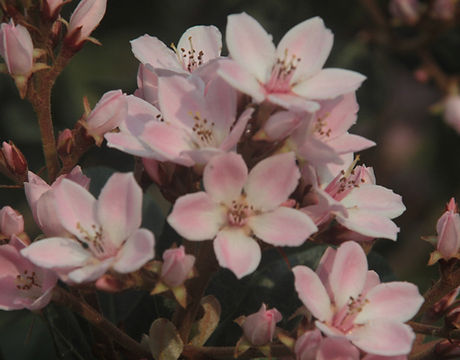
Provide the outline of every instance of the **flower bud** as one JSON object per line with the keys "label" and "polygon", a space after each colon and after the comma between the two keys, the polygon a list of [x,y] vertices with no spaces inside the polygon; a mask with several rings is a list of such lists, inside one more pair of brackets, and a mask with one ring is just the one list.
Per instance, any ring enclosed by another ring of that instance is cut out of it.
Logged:
{"label": "flower bud", "polygon": [[22,179],[23,177],[25,180],[27,173],[27,162],[24,156],[20,150],[10,141],[9,143],[3,142],[0,155],[0,162],[4,163],[9,171],[15,176]]}
{"label": "flower bud", "polygon": [[70,129],[65,129],[59,133],[57,144],[57,150],[58,154],[63,155],[69,155],[71,152],[72,148],[74,144],[74,140],[72,132]]}
{"label": "flower bud", "polygon": [[33,65],[33,43],[30,35],[27,29],[21,25],[15,25],[11,19],[10,23],[2,23],[0,27],[0,53],[4,59],[9,73],[14,76],[23,76],[27,77],[31,74]]}
{"label": "flower bud", "polygon": [[296,355],[296,360],[315,360],[317,351],[321,343],[322,339],[321,332],[317,329],[310,331],[308,331],[298,338],[295,344],[294,351]]}
{"label": "flower bud", "polygon": [[282,316],[276,308],[266,311],[266,305],[263,303],[259,311],[246,317],[242,325],[243,331],[246,338],[254,345],[259,346],[264,345],[272,341],[275,331],[276,325],[282,318]]}
{"label": "flower bud", "polygon": [[192,255],[185,254],[184,247],[180,246],[179,248],[171,249],[166,250],[163,255],[163,264],[161,270],[161,279],[164,283],[170,287],[176,287],[182,284],[186,280],[192,269],[195,262],[195,257]]}
{"label": "flower bud", "polygon": [[126,118],[128,106],[125,93],[124,95],[120,90],[113,90],[104,94],[95,107],[88,116],[86,120],[85,126],[88,132],[95,140],[98,145],[102,142],[104,134],[114,129]]}
{"label": "flower bud", "polygon": [[418,20],[419,16],[419,4],[418,0],[392,0],[389,5],[389,10],[392,16],[396,19],[404,23],[411,25],[415,24]]}
{"label": "flower bud", "polygon": [[445,104],[444,115],[444,119],[447,124],[453,128],[456,132],[460,134],[460,96],[454,95],[448,98]]}
{"label": "flower bud", "polygon": [[4,206],[0,211],[0,233],[9,238],[13,235],[18,235],[24,231],[24,223],[23,216],[9,206]]}
{"label": "flower bud", "polygon": [[66,36],[66,41],[76,48],[82,46],[84,41],[86,41],[95,28],[98,26],[105,13],[107,0],[82,0],[78,5],[72,14],[70,19],[68,32]]}
{"label": "flower bud", "polygon": [[448,204],[445,212],[439,219],[437,223],[437,232],[438,236],[437,245],[437,249],[444,259],[449,259],[457,254],[460,247],[460,219],[454,197],[452,198]]}
{"label": "flower bud", "polygon": [[53,21],[57,18],[61,9],[64,4],[64,0],[45,0],[43,3],[43,14],[45,18],[50,20]]}

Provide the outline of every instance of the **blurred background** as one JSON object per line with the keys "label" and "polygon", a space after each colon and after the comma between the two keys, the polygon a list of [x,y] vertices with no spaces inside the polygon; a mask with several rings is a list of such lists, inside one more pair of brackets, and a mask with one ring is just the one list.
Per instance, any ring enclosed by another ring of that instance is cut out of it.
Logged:
{"label": "blurred background", "polygon": [[[380,240],[375,248],[388,262],[396,278],[415,282],[423,292],[436,277],[436,267],[426,268],[431,247],[419,238],[424,235],[434,235],[436,223],[450,197],[460,198],[460,135],[443,120],[442,111],[434,112],[432,107],[440,109],[446,95],[447,89],[430,79],[421,67],[433,63],[447,79],[460,73],[460,32],[458,26],[458,10],[452,10],[448,20],[425,14],[415,21],[389,10],[389,1],[285,0],[175,0],[169,1],[141,0],[131,1],[109,0],[105,17],[92,35],[102,42],[102,47],[89,43],[76,55],[58,79],[53,95],[53,112],[56,133],[65,128],[72,128],[83,112],[82,97],[87,96],[92,107],[107,90],[120,89],[130,94],[136,89],[136,75],[138,62],[132,54],[129,41],[146,34],[158,37],[166,44],[177,43],[184,30],[193,25],[214,24],[224,35],[227,15],[244,11],[256,18],[274,38],[275,45],[286,31],[303,20],[316,16],[322,17],[326,25],[334,34],[334,47],[325,67],[338,67],[358,71],[368,77],[357,93],[360,108],[357,124],[350,130],[375,141],[377,146],[360,154],[362,162],[374,168],[378,183],[401,195],[408,210],[395,221],[401,229],[397,242]],[[31,171],[37,172],[44,164],[35,116],[28,102],[20,100],[12,79],[3,73],[0,77],[0,141],[11,140],[22,150],[29,162]],[[131,157],[103,146],[88,153],[82,160],[82,167],[101,165],[127,171],[133,167]],[[25,215],[27,225],[33,222],[21,189],[0,189],[0,206],[11,205]],[[67,19],[78,2],[74,0],[63,8],[62,16]],[[433,1],[419,1],[422,10],[433,6]],[[8,184],[8,179],[0,178],[0,184]]]}

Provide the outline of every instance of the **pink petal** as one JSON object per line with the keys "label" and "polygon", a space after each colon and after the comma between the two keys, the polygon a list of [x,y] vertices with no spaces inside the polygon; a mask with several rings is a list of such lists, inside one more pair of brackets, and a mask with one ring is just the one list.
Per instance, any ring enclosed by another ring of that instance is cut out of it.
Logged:
{"label": "pink petal", "polygon": [[221,206],[213,201],[211,197],[206,192],[199,192],[188,194],[178,198],[174,205],[173,210],[166,220],[180,235],[189,240],[195,241],[211,239],[215,237],[217,233],[226,221],[226,216],[225,211]]}
{"label": "pink petal", "polygon": [[104,274],[105,274],[110,267],[113,262],[113,258],[109,258],[104,261],[82,267],[72,271],[68,275],[68,279],[71,282],[76,283],[91,282],[96,280],[100,278]]}
{"label": "pink petal", "polygon": [[259,246],[254,239],[246,235],[244,231],[236,228],[228,228],[218,232],[213,244],[215,254],[220,266],[230,269],[235,275],[239,279],[253,272],[257,267],[260,262],[261,256],[261,251]]}
{"label": "pink petal", "polygon": [[86,263],[91,256],[89,251],[85,250],[77,241],[66,238],[54,237],[33,242],[31,245],[21,250],[21,254],[36,265],[46,268],[59,268],[63,269],[81,266]]}
{"label": "pink petal", "polygon": [[248,225],[257,237],[270,244],[277,246],[298,246],[304,243],[311,234],[317,231],[317,228],[309,216],[298,210],[285,207],[280,207],[272,211],[249,217]]}
{"label": "pink petal", "polygon": [[135,137],[130,134],[124,133],[122,132],[118,133],[114,133],[108,132],[104,136],[107,141],[107,146],[135,156],[144,157],[148,158],[148,157],[152,156],[152,151],[143,146],[141,142]]}
{"label": "pink petal", "polygon": [[226,42],[230,56],[249,72],[255,76],[261,83],[265,83],[270,78],[272,67],[276,61],[275,48],[271,37],[255,19],[243,12],[244,13],[229,15],[228,18],[226,32]]}
{"label": "pink petal", "polygon": [[[180,163],[182,158],[189,158],[193,161],[194,165],[204,165],[210,161],[215,156],[223,154],[223,151],[219,149],[211,147],[206,148],[202,148],[194,150],[186,150],[181,152],[179,161],[177,162]],[[175,162],[174,160],[171,161]]]}
{"label": "pink petal", "polygon": [[277,48],[277,58],[282,59],[287,55],[288,59],[295,55],[296,59],[301,59],[296,65],[296,69],[290,83],[295,83],[299,80],[305,79],[318,72],[323,66],[331,50],[333,42],[333,35],[330,30],[325,27],[322,19],[318,17],[314,17],[303,22],[295,26],[287,32],[281,40]]}
{"label": "pink petal", "polygon": [[356,207],[363,211],[367,211],[373,214],[383,216],[390,218],[395,218],[402,214],[406,209],[403,203],[400,195],[396,194],[391,190],[379,185],[364,184],[356,188],[342,200],[342,204],[348,208]]}
{"label": "pink petal", "polygon": [[291,152],[272,156],[263,160],[256,165],[250,172],[244,189],[247,195],[247,200],[249,204],[262,211],[268,211],[275,208],[288,199],[288,196],[296,189],[300,176],[300,172],[297,167],[294,153]]}
{"label": "pink petal", "polygon": [[213,157],[204,169],[203,178],[204,187],[206,191],[215,203],[224,202],[227,206],[231,206],[233,200],[239,199],[241,195],[243,187],[246,181],[248,175],[248,171],[245,163],[242,157],[234,152]]}
{"label": "pink petal", "polygon": [[444,258],[449,258],[456,254],[460,246],[460,215],[452,211],[446,211],[439,219],[436,227],[438,236],[437,241],[437,248]]}
{"label": "pink petal", "polygon": [[[200,52],[202,52],[201,63],[196,65],[200,65],[220,56],[220,54],[222,47],[222,37],[220,31],[214,26],[195,26],[186,30],[179,40],[177,47],[178,51],[179,51],[183,61],[187,61],[189,54],[187,52],[195,50],[194,54],[197,62]],[[183,48],[186,51],[182,51]],[[192,44],[193,50],[191,47]]]}
{"label": "pink petal", "polygon": [[347,337],[342,332],[342,331],[332,326],[321,322],[317,320],[315,322],[315,326],[325,335],[331,337],[341,337],[339,338]]}
{"label": "pink petal", "polygon": [[352,152],[358,152],[374,146],[376,145],[376,143],[361,136],[352,134],[345,133],[341,136],[337,137],[328,142],[328,145],[332,147],[336,152],[340,154]]}
{"label": "pink petal", "polygon": [[154,257],[154,247],[155,243],[154,236],[149,230],[142,228],[133,233],[127,240],[118,253],[117,258],[112,266],[114,270],[120,273],[127,273],[135,271],[142,267],[143,265]]}
{"label": "pink petal", "polygon": [[375,271],[371,270],[370,269],[367,273],[366,281],[362,292],[362,296],[365,296],[368,292],[370,290],[376,286],[380,284],[380,280],[379,276]]}
{"label": "pink petal", "polygon": [[306,139],[304,143],[298,145],[297,152],[298,156],[306,160],[314,166],[330,163],[339,164],[344,164],[338,153],[330,146],[322,141],[315,138],[312,136]]}
{"label": "pink petal", "polygon": [[26,197],[33,214],[35,221],[37,221],[36,212],[36,206],[37,202],[43,193],[47,192],[51,188],[43,179],[33,173],[34,172],[28,171],[28,182],[24,182],[24,189]]}
{"label": "pink petal", "polygon": [[397,235],[399,228],[391,220],[386,217],[371,213],[366,210],[361,211],[354,209],[348,209],[348,217],[338,216],[335,218],[339,223],[348,229],[369,237],[378,238],[384,238],[396,241]]}
{"label": "pink petal", "polygon": [[236,148],[236,146],[246,128],[247,123],[251,119],[254,109],[252,108],[248,108],[242,113],[232,128],[230,132],[224,141],[220,144],[220,149],[224,151],[229,151]]}
{"label": "pink petal", "polygon": [[57,213],[55,204],[56,200],[53,190],[44,193],[36,204],[36,212],[37,222],[40,228],[47,237],[61,236],[70,235],[63,226]]}
{"label": "pink petal", "polygon": [[350,299],[352,296],[355,300],[362,291],[367,276],[368,266],[366,256],[361,246],[354,242],[350,241],[342,244],[337,250],[329,279],[331,288],[334,295],[335,304],[338,309],[342,308]]}
{"label": "pink petal", "polygon": [[331,138],[335,138],[347,132],[352,125],[356,122],[357,114],[359,107],[357,102],[355,92],[349,93],[330,100],[321,101],[321,109],[316,113],[316,117],[322,120],[326,124],[326,128],[331,130]]}
{"label": "pink petal", "polygon": [[302,119],[297,113],[290,111],[279,111],[274,114],[270,116],[264,125],[263,129],[268,137],[272,140],[280,140],[286,137],[300,124]]}
{"label": "pink petal", "polygon": [[321,257],[320,261],[316,270],[316,273],[323,284],[330,298],[333,298],[333,294],[331,288],[329,279],[332,268],[336,254],[336,250],[330,247],[328,247]]}
{"label": "pink petal", "polygon": [[344,338],[335,337],[328,337],[323,340],[317,353],[316,360],[331,360],[335,359],[346,360],[360,360],[360,355],[359,350],[348,341]]}
{"label": "pink petal", "polygon": [[109,237],[105,239],[118,249],[122,244],[134,231],[140,227],[142,216],[142,191],[140,187],[137,183],[132,173],[115,173],[109,179],[101,191],[97,204],[97,215],[99,222],[103,228],[104,234]]}
{"label": "pink petal", "polygon": [[316,273],[306,266],[297,266],[292,269],[295,277],[295,287],[300,299],[315,318],[319,319],[321,321],[327,321],[331,320],[333,313],[331,307],[331,301],[324,286]]}
{"label": "pink petal", "polygon": [[264,89],[254,76],[239,64],[235,61],[231,60],[220,60],[217,74],[230,84],[234,88],[244,93],[249,95],[253,98],[255,102],[259,103],[265,100],[265,93]]}
{"label": "pink petal", "polygon": [[0,287],[3,291],[0,291],[0,310],[4,310],[8,311],[12,310],[23,309],[25,305],[17,301],[17,300],[20,295],[18,289],[16,288],[17,284],[16,279],[17,278],[10,276],[0,278]]}
{"label": "pink petal", "polygon": [[347,336],[353,343],[355,345],[364,351],[372,354],[390,356],[401,355],[408,354],[411,350],[412,343],[415,338],[415,334],[410,326],[396,322],[381,320],[375,320],[353,330],[351,334]]}
{"label": "pink petal", "polygon": [[394,321],[405,322],[412,318],[417,312],[424,300],[420,294],[417,287],[413,284],[406,282],[391,282],[389,283],[382,283],[374,287],[367,293],[366,298],[368,302],[363,306],[362,310],[355,319],[355,323],[364,323],[371,320],[378,319],[384,319]]}
{"label": "pink petal", "polygon": [[365,76],[353,71],[330,68],[322,70],[311,78],[305,80],[299,83],[292,88],[292,92],[309,99],[331,99],[343,94],[345,94],[356,90],[361,84],[365,80]]}
{"label": "pink petal", "polygon": [[81,186],[67,179],[63,179],[62,181],[54,190],[56,210],[60,221],[65,229],[79,238],[84,238],[82,231],[93,232],[93,226],[97,223],[95,211],[96,203],[96,199],[85,189]]}
{"label": "pink petal", "polygon": [[304,112],[313,113],[320,108],[318,102],[307,100],[293,93],[269,93],[267,99],[272,103],[278,105],[286,109],[298,112]]}
{"label": "pink petal", "polygon": [[148,35],[144,35],[134,40],[130,41],[133,53],[138,60],[143,64],[149,64],[156,68],[167,69],[179,72],[185,72],[180,65],[175,53],[170,49],[161,41],[157,38]]}

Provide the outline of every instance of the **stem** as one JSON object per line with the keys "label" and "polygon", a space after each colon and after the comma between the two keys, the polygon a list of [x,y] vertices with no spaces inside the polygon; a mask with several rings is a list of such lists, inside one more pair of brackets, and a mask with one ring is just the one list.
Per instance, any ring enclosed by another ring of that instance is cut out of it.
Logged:
{"label": "stem", "polygon": [[[235,347],[198,347],[191,345],[185,345],[182,355],[188,358],[194,359],[198,358],[223,359],[234,359],[234,355]],[[291,351],[284,345],[280,344],[276,344],[270,346],[271,352],[271,356],[277,358],[285,357],[289,357],[293,355]],[[256,348],[250,348],[245,352],[237,357],[240,359],[251,359],[263,357],[265,358],[266,356]]]}
{"label": "stem", "polygon": [[460,340],[460,330],[458,329],[454,330],[450,330],[443,328],[415,322],[409,321],[407,324],[411,326],[414,332],[421,334],[437,337],[456,340]]}
{"label": "stem", "polygon": [[413,348],[411,354],[409,355],[409,359],[412,360],[430,360],[435,359],[437,358],[435,352],[435,346],[441,341],[439,340],[435,340],[428,343],[421,344],[418,346]]}
{"label": "stem", "polygon": [[53,301],[67,307],[84,318],[104,334],[129,352],[138,356],[150,358],[150,353],[140,344],[118,328],[112,323],[105,319],[102,315],[87,304],[61,288],[58,287],[53,290]]}

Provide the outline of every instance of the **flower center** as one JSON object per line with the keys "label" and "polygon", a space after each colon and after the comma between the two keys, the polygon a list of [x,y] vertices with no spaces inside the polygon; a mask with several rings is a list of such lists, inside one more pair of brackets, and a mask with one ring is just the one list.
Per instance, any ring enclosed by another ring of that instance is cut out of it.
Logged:
{"label": "flower center", "polygon": [[233,199],[231,207],[228,208],[227,217],[229,225],[235,226],[242,227],[246,225],[249,216],[251,216],[254,210],[252,206],[248,205],[243,197],[237,201]]}
{"label": "flower center", "polygon": [[328,115],[328,114],[322,118],[318,117],[315,122],[313,131],[316,136],[321,139],[326,137],[326,138],[330,137],[332,131],[331,128],[327,128],[327,124],[326,119]]}
{"label": "flower center", "polygon": [[288,49],[285,49],[284,56],[282,59],[278,58],[272,70],[271,76],[269,80],[265,86],[266,90],[270,93],[286,93],[290,92],[291,88],[291,80],[294,73],[301,59],[294,54],[289,57],[288,53]]}
{"label": "flower center", "polygon": [[363,298],[361,294],[355,299],[351,296],[347,304],[343,306],[341,310],[335,315],[332,321],[333,326],[341,331],[345,334],[351,332],[356,325],[354,321],[357,316],[362,310],[365,305],[370,302],[367,299]]}
{"label": "flower center", "polygon": [[39,284],[38,277],[35,271],[30,271],[26,269],[24,271],[16,276],[16,288],[20,290],[30,291],[33,287],[41,288],[41,285]]}
{"label": "flower center", "polygon": [[189,49],[184,48],[180,48],[180,52],[173,43],[171,46],[176,53],[179,60],[182,64],[183,68],[189,72],[193,72],[195,69],[203,64],[203,58],[204,54],[203,50],[196,50],[193,45],[192,40],[192,36],[189,36],[188,39],[190,45]]}
{"label": "flower center", "polygon": [[116,253],[116,249],[109,243],[104,240],[105,236],[104,235],[102,227],[98,225],[92,224],[90,229],[86,229],[79,223],[77,223],[77,228],[81,234],[80,235],[77,240],[85,249],[89,249],[97,259],[104,259],[108,257],[112,256]]}
{"label": "flower center", "polygon": [[209,122],[206,118],[202,117],[199,112],[194,113],[190,111],[190,116],[192,116],[194,121],[194,126],[193,124],[192,130],[199,142],[195,143],[196,148],[200,148],[204,145],[205,146],[214,145],[214,133],[213,135],[214,122]]}

